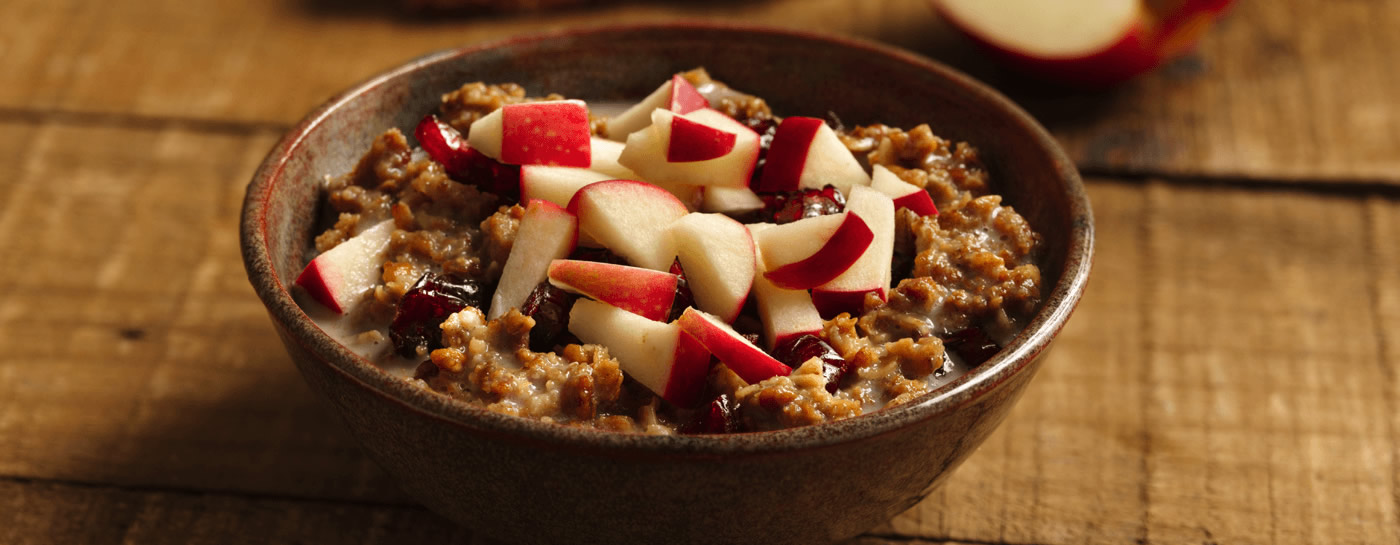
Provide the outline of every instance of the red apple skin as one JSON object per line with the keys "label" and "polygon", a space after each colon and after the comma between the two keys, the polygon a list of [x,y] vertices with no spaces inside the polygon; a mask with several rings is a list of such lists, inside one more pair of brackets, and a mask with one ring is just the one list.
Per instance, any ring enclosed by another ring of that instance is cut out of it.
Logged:
{"label": "red apple skin", "polygon": [[[864,308],[864,301],[868,293],[876,293],[883,302],[887,297],[887,289],[876,287],[865,290],[855,291],[832,291],[813,289],[811,293],[813,303],[822,318],[829,320],[842,313]],[[776,346],[781,343],[775,343]]]}
{"label": "red apple skin", "polygon": [[729,153],[735,146],[737,135],[710,127],[676,115],[672,118],[671,136],[667,152],[667,161],[672,163],[683,162],[693,162],[719,158]]}
{"label": "red apple skin", "polygon": [[701,343],[683,330],[679,331],[672,365],[662,397],[673,404],[682,407],[691,408],[699,405],[702,400],[711,360],[711,354]]}
{"label": "red apple skin", "polygon": [[776,286],[788,289],[809,289],[826,283],[836,278],[859,259],[873,239],[873,233],[863,220],[854,214],[848,214],[842,224],[819,250],[803,260],[787,264],[764,273],[765,277]]}
{"label": "red apple skin", "polygon": [[321,266],[320,262],[313,259],[295,280],[295,284],[301,286],[311,298],[337,314],[343,314],[345,309],[337,302],[328,284],[335,284],[340,283],[340,275],[333,268]]}
{"label": "red apple skin", "polygon": [[679,74],[674,74],[672,78],[672,90],[668,109],[678,114],[683,114],[710,107],[708,100],[687,80]]}
{"label": "red apple skin", "polygon": [[1076,88],[1097,89],[1113,86],[1154,69],[1170,59],[1185,53],[1208,26],[1208,22],[1220,16],[1232,0],[1188,0],[1180,6],[1180,11],[1162,17],[1160,25],[1150,25],[1147,21],[1138,20],[1122,34],[1114,44],[1094,54],[1070,58],[1042,58],[1010,50],[992,41],[935,2],[935,6],[942,17],[1003,63],[1038,78]]}
{"label": "red apple skin", "polygon": [[755,191],[766,192],[793,191],[799,189],[800,180],[811,144],[824,121],[816,118],[804,117],[786,117],[778,126],[767,154],[764,167]]}
{"label": "red apple skin", "polygon": [[667,321],[674,299],[678,278],[675,274],[636,267],[606,263],[563,259],[556,259],[550,263],[547,274],[551,283],[565,290],[581,294],[660,323]]}
{"label": "red apple skin", "polygon": [[906,208],[921,216],[938,216],[938,211],[929,193],[923,189],[894,199],[893,200],[896,209],[902,208]]}
{"label": "red apple skin", "polygon": [[753,384],[774,376],[785,376],[791,374],[791,369],[751,343],[717,318],[692,307],[685,310],[678,321],[683,332],[691,335],[712,354],[747,382]]}
{"label": "red apple skin", "polygon": [[591,164],[591,147],[588,111],[583,102],[571,101],[510,104],[502,107],[502,121],[501,162],[520,165],[536,164],[588,168]]}

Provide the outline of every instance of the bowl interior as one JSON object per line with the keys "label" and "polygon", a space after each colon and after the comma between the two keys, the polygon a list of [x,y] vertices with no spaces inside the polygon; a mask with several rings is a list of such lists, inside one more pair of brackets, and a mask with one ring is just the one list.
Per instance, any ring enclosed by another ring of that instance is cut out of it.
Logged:
{"label": "bowl interior", "polygon": [[[329,101],[299,124],[274,149],[251,183],[244,218],[244,251],[250,277],[275,320],[343,374],[400,401],[465,426],[536,438],[642,449],[708,449],[763,450],[789,448],[883,432],[968,401],[1025,367],[1050,341],[1076,303],[1088,273],[1093,234],[1088,204],[1074,167],[1040,126],[1002,96],[959,74],[921,57],[866,43],[784,31],[686,24],[681,25],[604,28],[517,39],[431,54],[376,77]],[[837,116],[848,126],[878,122],[905,128],[927,122],[939,136],[979,146],[995,187],[1044,237],[1044,304],[1028,328],[996,358],[918,402],[858,418],[808,428],[713,438],[632,436],[566,428],[486,412],[405,386],[333,342],[303,315],[285,290],[299,273],[311,247],[320,180],[347,171],[379,133],[392,126],[408,132],[422,116],[436,108],[440,95],[471,81],[520,83],[531,94],[555,93],[592,101],[636,101],[674,72],[700,66],[735,88],[766,98],[778,115]]]}

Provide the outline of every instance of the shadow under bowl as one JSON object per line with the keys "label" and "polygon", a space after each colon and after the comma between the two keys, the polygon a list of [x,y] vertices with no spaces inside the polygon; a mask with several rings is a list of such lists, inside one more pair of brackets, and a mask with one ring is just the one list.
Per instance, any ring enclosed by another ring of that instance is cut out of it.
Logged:
{"label": "shadow under bowl", "polygon": [[[1036,371],[1039,357],[1068,319],[1087,282],[1093,246],[1091,211],[1076,169],[1045,130],[1019,108],[985,86],[930,60],[896,49],[858,41],[764,28],[685,23],[598,28],[517,38],[435,53],[381,74],[333,98],[302,120],[273,148],[249,185],[242,218],[241,243],[248,275],[293,360],[315,392],[329,400],[373,458],[423,504],[481,534],[513,542],[567,543],[814,543],[854,536],[913,506],[932,491],[997,427]],[[834,111],[847,126],[877,122],[906,127],[928,122],[940,136],[978,145],[996,189],[1044,236],[1044,301],[1028,327],[991,360],[944,387],[910,403],[865,416],[805,428],[727,436],[645,436],[572,428],[490,412],[420,389],[381,370],[333,340],[296,305],[288,289],[310,255],[323,177],[347,171],[379,133],[392,126],[407,130],[437,105],[440,95],[470,81],[521,83],[532,94],[552,92],[592,101],[633,101],[645,95],[673,72],[704,65],[717,78],[768,100],[777,114],[822,116]]]}

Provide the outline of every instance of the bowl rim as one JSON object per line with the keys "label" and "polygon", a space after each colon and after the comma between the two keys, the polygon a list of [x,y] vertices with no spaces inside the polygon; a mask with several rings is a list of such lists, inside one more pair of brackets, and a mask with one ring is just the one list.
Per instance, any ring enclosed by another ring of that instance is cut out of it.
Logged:
{"label": "bowl rim", "polygon": [[[248,278],[286,341],[294,342],[339,376],[405,409],[440,420],[461,430],[498,440],[629,457],[761,455],[832,446],[888,434],[976,401],[1027,368],[1063,328],[1083,294],[1092,267],[1094,235],[1089,201],[1076,167],[1048,131],[1012,101],[986,85],[945,65],[909,51],[861,39],[759,25],[691,21],[683,22],[600,25],[509,37],[433,52],[372,76],[327,100],[288,130],[266,155],[248,185],[240,221],[240,243]],[[722,435],[654,435],[606,431],[552,423],[495,412],[425,390],[389,374],[332,339],[304,313],[273,271],[268,251],[266,207],[283,171],[308,134],[342,106],[374,88],[431,65],[501,47],[608,33],[640,32],[657,30],[757,34],[855,49],[928,72],[986,100],[1030,134],[1050,156],[1069,193],[1071,231],[1067,235],[1066,258],[1057,284],[1022,331],[990,360],[948,384],[903,405],[847,419],[791,429]]]}

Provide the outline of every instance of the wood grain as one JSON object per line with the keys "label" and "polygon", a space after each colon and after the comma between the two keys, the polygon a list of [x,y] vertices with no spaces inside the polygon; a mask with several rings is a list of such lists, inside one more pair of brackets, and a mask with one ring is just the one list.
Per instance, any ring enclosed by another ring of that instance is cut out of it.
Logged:
{"label": "wood grain", "polygon": [[1111,175],[1213,177],[1256,180],[1400,184],[1400,129],[1400,77],[1391,57],[1400,43],[1400,2],[1389,0],[1289,0],[1235,3],[1232,14],[1203,39],[1199,52],[1118,89],[1102,92],[1072,92],[1018,79],[987,63],[980,53],[935,18],[925,0],[796,0],[632,3],[589,10],[565,10],[530,16],[412,18],[379,1],[268,0],[189,2],[166,0],[95,4],[73,0],[13,0],[0,5],[0,68],[8,77],[0,91],[0,114],[93,113],[122,118],[189,119],[279,127],[288,125],[325,98],[372,74],[429,51],[528,32],[599,24],[695,18],[747,22],[857,36],[891,43],[950,63],[1000,87],[1044,122],[1085,170]]}

